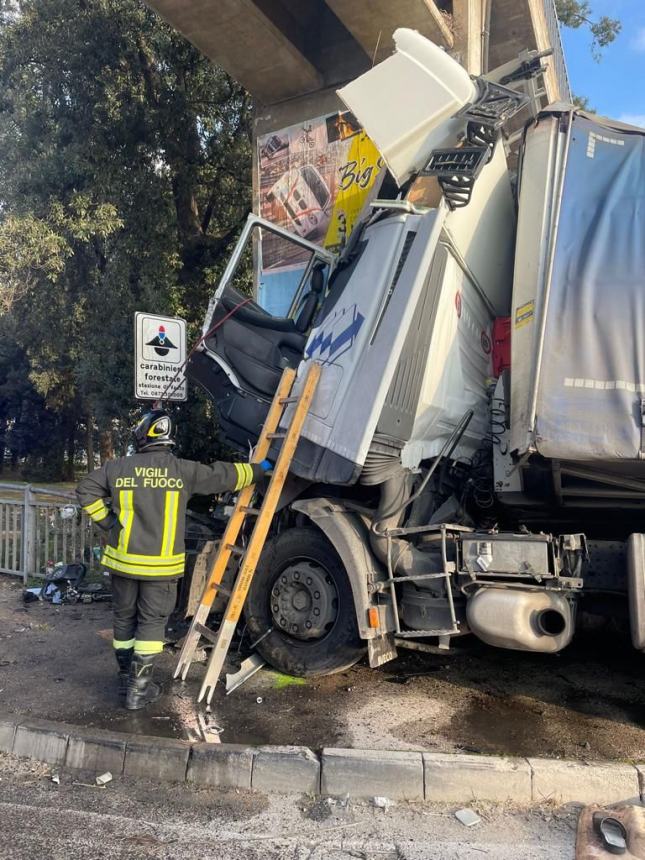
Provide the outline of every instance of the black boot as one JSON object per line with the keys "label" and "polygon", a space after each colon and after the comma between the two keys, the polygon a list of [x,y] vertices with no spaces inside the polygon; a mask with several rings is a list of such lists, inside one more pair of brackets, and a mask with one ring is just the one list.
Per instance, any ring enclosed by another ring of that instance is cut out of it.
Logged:
{"label": "black boot", "polygon": [[119,696],[126,697],[130,668],[134,651],[133,647],[126,649],[114,649],[115,656],[118,664],[119,670],[118,674],[119,680]]}
{"label": "black boot", "polygon": [[137,710],[154,701],[161,695],[161,686],[152,680],[153,670],[156,655],[143,655],[135,653],[132,659],[128,681],[125,708],[131,710]]}

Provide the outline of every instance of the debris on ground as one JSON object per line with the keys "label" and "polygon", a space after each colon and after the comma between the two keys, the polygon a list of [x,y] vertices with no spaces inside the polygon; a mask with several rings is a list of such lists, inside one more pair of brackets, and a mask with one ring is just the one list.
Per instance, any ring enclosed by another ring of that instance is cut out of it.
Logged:
{"label": "debris on ground", "polygon": [[23,591],[23,602],[27,603],[32,602],[36,602],[42,599],[42,587],[31,587],[33,588],[28,588]]}
{"label": "debris on ground", "polygon": [[111,590],[102,583],[84,583],[87,571],[86,565],[80,562],[69,564],[59,562],[54,565],[50,562],[47,567],[44,583],[40,589],[34,588],[27,589],[23,593],[23,601],[32,602],[36,599],[57,605],[66,604],[91,603],[97,601],[111,600]]}
{"label": "debris on ground", "polygon": [[577,825],[576,857],[593,858],[608,857],[612,855],[624,855],[631,858],[645,858],[645,810],[638,804],[627,804],[615,805],[608,809],[593,804],[581,810]]}
{"label": "debris on ground", "polygon": [[207,743],[221,743],[221,740],[219,736],[224,730],[213,722],[209,713],[205,714],[201,712],[198,712],[197,717],[203,740]]}
{"label": "debris on ground", "polygon": [[303,810],[309,819],[317,822],[327,820],[331,815],[331,809],[330,798],[323,798],[315,800]]}
{"label": "debris on ground", "polygon": [[480,816],[472,810],[467,808],[456,810],[454,814],[458,821],[467,827],[475,826],[481,822]]}
{"label": "debris on ground", "polygon": [[111,782],[113,778],[112,774],[110,772],[106,772],[96,777],[96,786],[104,786]]}
{"label": "debris on ground", "polygon": [[55,773],[51,775],[51,782],[52,782],[57,785],[60,785],[60,775],[57,773]]}
{"label": "debris on ground", "polygon": [[[165,647],[170,652],[175,654],[181,652],[188,634],[182,636],[178,639],[173,639],[174,628],[168,626]],[[209,644],[196,649],[193,656],[192,661],[198,663],[207,661],[208,653],[212,646]]]}
{"label": "debris on ground", "polygon": [[242,662],[239,671],[235,673],[226,675],[226,694],[228,695],[237,689],[267,664],[256,652]]}
{"label": "debris on ground", "polygon": [[390,799],[384,796],[375,796],[373,799],[373,805],[377,808],[387,811],[390,807],[394,805],[394,802]]}

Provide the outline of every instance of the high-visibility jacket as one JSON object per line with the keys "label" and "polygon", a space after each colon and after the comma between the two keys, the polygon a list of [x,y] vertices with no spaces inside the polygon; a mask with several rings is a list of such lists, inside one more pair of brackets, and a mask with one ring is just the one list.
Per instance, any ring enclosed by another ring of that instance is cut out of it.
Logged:
{"label": "high-visibility jacket", "polygon": [[109,534],[101,563],[114,573],[147,580],[175,578],[183,574],[185,559],[185,518],[187,502],[195,494],[209,494],[240,490],[258,480],[264,472],[259,465],[217,462],[211,465],[180,459],[163,448],[110,460],[80,481],[77,488],[79,503],[85,512]]}

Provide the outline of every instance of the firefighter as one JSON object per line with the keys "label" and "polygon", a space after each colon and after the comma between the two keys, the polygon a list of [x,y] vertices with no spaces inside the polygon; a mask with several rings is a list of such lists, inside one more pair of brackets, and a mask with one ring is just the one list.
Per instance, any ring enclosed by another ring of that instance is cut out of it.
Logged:
{"label": "firefighter", "polygon": [[175,606],[178,579],[183,575],[185,559],[184,534],[187,501],[195,494],[215,494],[227,491],[237,491],[257,481],[272,466],[268,461],[258,464],[216,462],[208,465],[175,457],[172,420],[163,410],[153,410],[144,416],[133,431],[136,454],[111,460],[79,482],[77,494],[81,507],[108,535],[101,563],[111,572],[113,605],[114,651],[118,665],[120,694],[125,696],[125,708],[136,711],[160,696],[161,687],[152,680],[155,658],[163,649],[166,623]]}

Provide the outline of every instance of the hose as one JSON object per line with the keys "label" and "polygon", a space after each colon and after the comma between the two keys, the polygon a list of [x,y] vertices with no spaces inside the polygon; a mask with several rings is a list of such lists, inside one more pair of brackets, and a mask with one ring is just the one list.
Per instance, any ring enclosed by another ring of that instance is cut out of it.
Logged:
{"label": "hose", "polygon": [[[381,496],[378,508],[370,529],[370,546],[378,560],[386,566],[390,577],[397,573],[401,576],[413,576],[422,570],[426,573],[431,572],[441,572],[444,564],[438,563],[436,571],[428,570],[432,566],[433,554],[421,550],[409,541],[391,537],[390,530],[398,526],[403,511],[419,497],[427,485],[443,457],[451,455],[464,433],[473,416],[473,410],[468,410],[450,435],[418,489],[413,495],[409,495],[408,484],[411,474],[400,465],[398,471],[382,484]],[[425,588],[439,596],[444,596],[445,583],[440,579],[426,581]]]}
{"label": "hose", "polygon": [[[387,515],[387,519],[391,519],[396,515],[400,514],[410,505],[420,497],[436,470],[439,464],[444,457],[449,457],[457,446],[469,424],[474,414],[474,410],[468,410],[453,430],[450,436],[440,451],[416,492],[405,500],[396,508]],[[387,537],[386,533],[379,530],[378,526],[384,521],[385,517],[374,521],[371,526],[371,531],[378,536]]]}

